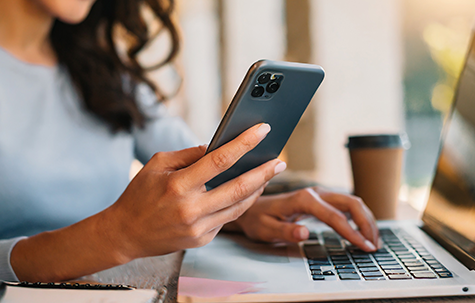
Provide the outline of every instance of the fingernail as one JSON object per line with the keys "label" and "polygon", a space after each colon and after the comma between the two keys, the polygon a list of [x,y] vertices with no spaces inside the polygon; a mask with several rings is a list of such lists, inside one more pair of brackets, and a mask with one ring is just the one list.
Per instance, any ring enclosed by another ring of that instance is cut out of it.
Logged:
{"label": "fingernail", "polygon": [[307,228],[301,227],[294,230],[294,236],[295,238],[300,240],[304,240],[308,239],[309,235]]}
{"label": "fingernail", "polygon": [[369,240],[365,240],[365,245],[369,250],[374,251],[376,250],[376,248],[373,243],[372,244]]}
{"label": "fingernail", "polygon": [[282,172],[286,169],[287,166],[285,162],[281,161],[280,163],[275,166],[275,170],[274,171],[275,175],[276,175]]}
{"label": "fingernail", "polygon": [[264,137],[269,133],[271,129],[270,125],[266,123],[262,123],[259,127],[256,132],[257,135],[262,138]]}

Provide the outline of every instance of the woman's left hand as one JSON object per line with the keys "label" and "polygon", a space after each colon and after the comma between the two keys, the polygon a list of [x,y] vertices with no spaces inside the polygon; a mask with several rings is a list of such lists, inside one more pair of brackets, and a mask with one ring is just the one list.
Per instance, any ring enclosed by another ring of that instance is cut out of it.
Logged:
{"label": "woman's left hand", "polygon": [[[224,230],[241,230],[251,239],[270,242],[284,241],[291,242],[297,242],[308,239],[309,232],[306,227],[295,223],[296,216],[307,214],[312,215],[332,228],[348,241],[366,251],[374,251],[378,247],[379,233],[372,213],[360,198],[355,196],[325,191],[319,188],[308,188],[288,193],[260,197],[254,205],[235,221],[226,226]],[[354,229],[349,223],[346,216],[343,212],[349,212],[358,229]]]}

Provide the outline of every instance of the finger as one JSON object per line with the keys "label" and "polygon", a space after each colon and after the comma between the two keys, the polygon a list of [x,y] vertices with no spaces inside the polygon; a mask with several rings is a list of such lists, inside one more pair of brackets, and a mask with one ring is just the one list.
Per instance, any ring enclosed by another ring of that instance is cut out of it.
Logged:
{"label": "finger", "polygon": [[364,237],[372,242],[376,246],[378,245],[379,233],[376,223],[373,216],[371,212],[360,198],[353,196],[335,193],[326,192],[319,194],[321,198],[335,207],[341,211],[350,213],[353,220],[360,230]]}
{"label": "finger", "polygon": [[147,164],[155,165],[164,170],[176,170],[184,168],[194,163],[204,156],[206,149],[206,145],[200,145],[202,146],[193,147],[177,151],[167,152],[161,152],[154,154]]}
{"label": "finger", "polygon": [[269,242],[285,241],[286,242],[299,242],[308,239],[309,235],[308,229],[304,226],[297,224],[289,222],[282,221],[277,218],[270,216],[263,217],[260,225],[260,229],[255,232],[257,238]]}
{"label": "finger", "polygon": [[287,168],[285,163],[278,159],[274,159],[263,164],[209,191],[203,194],[208,195],[208,203],[201,208],[203,214],[212,213],[231,206],[235,203],[247,198],[266,184],[273,177]]}
{"label": "finger", "polygon": [[[372,251],[376,250],[375,245],[364,237],[359,231],[353,229],[347,220],[345,215],[340,211],[325,201],[316,193],[311,189],[309,188],[301,191],[302,193],[307,195],[307,199],[299,199],[299,204],[304,212],[313,215],[334,229],[334,230],[353,244],[366,251]],[[314,202],[315,203],[309,203],[308,199]]]}
{"label": "finger", "polygon": [[262,123],[252,127],[241,134],[236,138],[201,158],[201,159],[186,169],[182,174],[182,181],[190,187],[202,187],[207,182],[217,175],[231,167],[235,163],[245,154],[257,146],[265,137],[270,130],[270,125]]}
{"label": "finger", "polygon": [[211,230],[217,226],[223,225],[232,221],[234,221],[238,218],[248,209],[249,209],[262,193],[264,189],[264,185],[248,197],[247,198],[236,203],[226,208],[203,217],[202,219],[207,223],[209,229]]}

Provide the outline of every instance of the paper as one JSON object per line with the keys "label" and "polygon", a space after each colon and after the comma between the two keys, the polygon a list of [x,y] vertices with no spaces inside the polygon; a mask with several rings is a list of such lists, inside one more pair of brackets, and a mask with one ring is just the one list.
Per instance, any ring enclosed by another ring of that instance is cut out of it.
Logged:
{"label": "paper", "polygon": [[207,279],[203,278],[185,277],[179,277],[178,291],[178,295],[182,296],[199,297],[207,298],[224,297],[253,291],[258,283],[254,282],[239,282],[219,280]]}

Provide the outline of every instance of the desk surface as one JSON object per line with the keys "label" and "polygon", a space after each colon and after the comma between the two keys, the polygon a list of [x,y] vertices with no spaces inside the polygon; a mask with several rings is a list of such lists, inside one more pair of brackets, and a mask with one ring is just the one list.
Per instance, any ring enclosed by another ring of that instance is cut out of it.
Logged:
{"label": "desk surface", "polygon": [[[156,289],[160,291],[167,291],[164,302],[169,303],[176,303],[177,293],[178,278],[183,257],[183,252],[178,252],[169,255],[139,259],[133,261],[127,264],[104,271],[82,278],[89,281],[94,281],[104,283],[115,283],[131,285],[140,288]],[[438,302],[442,303],[449,302],[466,303],[471,302],[475,302],[475,296],[467,296],[465,297],[424,298],[412,299],[402,299],[366,300],[350,301],[361,303],[372,303],[381,302],[390,303],[416,302],[421,303]],[[397,219],[419,219],[419,213],[408,204],[400,204]]]}

